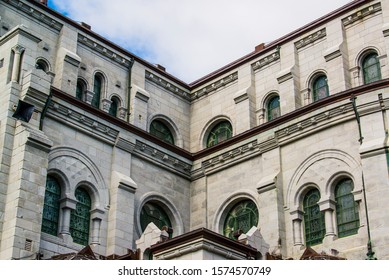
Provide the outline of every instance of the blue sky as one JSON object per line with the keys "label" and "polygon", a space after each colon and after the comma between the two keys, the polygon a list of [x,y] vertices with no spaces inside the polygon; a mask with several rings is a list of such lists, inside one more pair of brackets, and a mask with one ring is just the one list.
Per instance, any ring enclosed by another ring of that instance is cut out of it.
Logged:
{"label": "blue sky", "polygon": [[163,65],[169,73],[184,81],[189,83],[253,51],[256,45],[263,43],[268,43],[352,1],[349,0],[328,0],[319,2],[310,0],[300,0],[296,1],[284,0],[261,1],[257,0],[126,0],[48,0],[49,6],[76,21],[86,23],[92,26],[92,30],[151,63]]}

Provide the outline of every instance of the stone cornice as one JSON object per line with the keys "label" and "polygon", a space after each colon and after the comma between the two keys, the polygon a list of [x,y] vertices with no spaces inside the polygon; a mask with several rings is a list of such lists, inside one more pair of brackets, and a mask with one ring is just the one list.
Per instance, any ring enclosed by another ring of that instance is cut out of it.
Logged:
{"label": "stone cornice", "polygon": [[74,110],[60,103],[53,101],[52,100],[49,106],[48,116],[68,125],[69,125],[78,130],[82,130],[84,132],[100,139],[113,145],[118,137],[119,131],[103,123],[98,121],[94,118],[85,114],[80,113],[78,110]]}
{"label": "stone cornice", "polygon": [[323,28],[305,37],[294,43],[296,48],[296,49],[300,49],[311,44],[312,44],[318,40],[322,39],[322,38],[326,37],[326,30],[327,29]]}
{"label": "stone cornice", "polygon": [[381,5],[381,3],[376,3],[365,8],[361,9],[354,13],[343,19],[342,20],[343,24],[345,27],[363,19],[378,12],[382,10]]}
{"label": "stone cornice", "polygon": [[167,91],[179,96],[183,98],[188,101],[192,100],[191,99],[189,91],[184,90],[181,88],[162,78],[157,75],[150,72],[146,70],[145,72],[145,76],[146,80],[151,82],[156,85],[161,87]]}
{"label": "stone cornice", "polygon": [[8,4],[22,12],[26,15],[44,24],[48,27],[59,32],[62,28],[63,24],[53,18],[29,5],[21,1],[15,0],[2,0],[2,2],[8,3]]}
{"label": "stone cornice", "polygon": [[238,72],[235,72],[231,74],[220,79],[216,81],[193,92],[192,96],[192,100],[196,99],[208,94],[228,85],[233,82],[238,80]]}
{"label": "stone cornice", "polygon": [[128,59],[116,52],[108,48],[94,40],[82,34],[78,34],[78,42],[82,45],[90,49],[95,52],[96,52],[114,62],[126,68],[130,68],[133,62],[133,58]]}
{"label": "stone cornice", "polygon": [[280,59],[280,53],[278,48],[276,51],[262,58],[255,62],[251,65],[253,70],[254,71],[258,70]]}
{"label": "stone cornice", "polygon": [[287,138],[291,137],[296,138],[296,134],[301,133],[310,129],[314,129],[340,118],[342,118],[347,114],[353,113],[353,108],[351,102],[343,104],[334,108],[327,110],[321,113],[308,118],[302,119],[302,120],[291,125],[285,127],[275,132],[276,137],[280,142],[283,138]]}
{"label": "stone cornice", "polygon": [[175,173],[188,179],[190,179],[190,172],[192,167],[192,163],[185,162],[172,155],[172,153],[168,153],[156,148],[141,141],[137,140],[135,146],[133,150],[133,154],[141,157],[147,160],[151,161],[155,164],[156,162],[160,167],[166,168]]}

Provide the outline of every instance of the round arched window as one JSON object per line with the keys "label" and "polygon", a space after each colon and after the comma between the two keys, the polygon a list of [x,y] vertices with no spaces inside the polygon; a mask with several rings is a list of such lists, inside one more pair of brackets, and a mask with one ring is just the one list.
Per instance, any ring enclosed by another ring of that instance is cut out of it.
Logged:
{"label": "round arched window", "polygon": [[243,233],[247,233],[252,227],[258,225],[258,210],[255,203],[252,201],[247,199],[239,202],[235,205],[233,207],[228,213],[224,223],[223,232],[224,235],[232,239],[236,239],[235,233],[239,232]]}
{"label": "round arched window", "polygon": [[151,122],[150,127],[150,133],[160,139],[166,142],[174,145],[174,138],[169,128],[162,122],[158,120],[155,120]]}
{"label": "round arched window", "polygon": [[208,136],[206,146],[209,147],[213,146],[232,137],[232,127],[229,121],[222,121],[214,126],[210,132]]}
{"label": "round arched window", "polygon": [[171,229],[172,225],[171,222],[167,214],[160,206],[155,203],[151,202],[146,202],[148,203],[145,203],[141,210],[140,217],[140,221],[142,232],[146,229],[147,225],[152,222],[160,229],[161,229],[165,226],[170,227]]}

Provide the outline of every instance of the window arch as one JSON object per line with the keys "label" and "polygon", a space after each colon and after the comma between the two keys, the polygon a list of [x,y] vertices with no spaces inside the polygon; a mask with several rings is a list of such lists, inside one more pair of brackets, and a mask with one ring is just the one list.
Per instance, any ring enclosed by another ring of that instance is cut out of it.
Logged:
{"label": "window arch", "polygon": [[322,74],[313,79],[312,88],[313,101],[317,101],[324,98],[329,96],[328,80],[327,79],[326,75]]}
{"label": "window arch", "polygon": [[309,246],[315,245],[321,243],[325,235],[325,228],[324,213],[320,211],[318,203],[320,199],[320,194],[319,190],[315,189],[310,189],[306,194],[303,199],[304,221],[305,231],[306,245]]}
{"label": "window arch", "polygon": [[359,226],[359,217],[358,208],[357,204],[354,199],[354,195],[351,193],[354,187],[351,179],[343,179],[336,185],[335,189],[336,211],[336,217],[338,233],[338,237],[343,237],[355,234],[358,232]]}
{"label": "window arch", "polygon": [[258,210],[256,204],[252,200],[246,199],[235,204],[232,208],[228,213],[224,222],[223,230],[223,234],[231,239],[235,239],[234,233],[240,229],[243,233],[247,233],[253,226],[258,226]]}
{"label": "window arch", "polygon": [[104,80],[101,74],[96,74],[94,77],[94,95],[92,100],[91,103],[92,106],[98,108],[100,107],[100,100],[102,92]]}
{"label": "window arch", "polygon": [[[152,222],[160,229],[161,229],[165,226],[172,228],[172,224],[166,212],[157,204],[153,202],[148,202],[143,205],[140,215],[140,220],[141,228],[142,232],[146,229],[147,225]],[[169,233],[170,237],[171,237],[172,233]]]}
{"label": "window arch", "polygon": [[280,99],[278,95],[277,95],[270,98],[267,104],[267,117],[268,121],[270,121],[280,116],[281,115],[280,108]]}
{"label": "window arch", "polygon": [[174,145],[174,138],[172,133],[168,126],[163,122],[159,120],[153,120],[150,125],[150,133],[160,139],[166,142]]}
{"label": "window arch", "polygon": [[362,68],[364,84],[366,84],[377,81],[381,79],[381,75],[380,64],[377,53],[375,52],[369,52],[362,60]]}
{"label": "window arch", "polygon": [[112,97],[111,100],[111,104],[109,110],[109,114],[116,117],[117,115],[118,108],[120,103],[119,99],[116,97]]}
{"label": "window arch", "polygon": [[88,245],[89,237],[90,218],[90,214],[92,203],[91,197],[87,191],[84,188],[80,187],[76,189],[75,193],[76,201],[77,199],[76,209],[71,211],[70,224],[70,233],[72,237],[74,242],[83,245]]}
{"label": "window arch", "polygon": [[207,147],[211,147],[215,145],[232,137],[232,127],[230,122],[226,120],[225,120],[216,124],[211,130],[208,135],[206,145]]}
{"label": "window arch", "polygon": [[80,79],[77,80],[76,91],[76,98],[80,100],[85,101],[86,85],[84,81]]}
{"label": "window arch", "polygon": [[59,183],[55,178],[51,176],[47,176],[45,193],[44,200],[43,211],[42,224],[41,231],[55,236],[58,234],[59,217],[60,209],[61,187]]}

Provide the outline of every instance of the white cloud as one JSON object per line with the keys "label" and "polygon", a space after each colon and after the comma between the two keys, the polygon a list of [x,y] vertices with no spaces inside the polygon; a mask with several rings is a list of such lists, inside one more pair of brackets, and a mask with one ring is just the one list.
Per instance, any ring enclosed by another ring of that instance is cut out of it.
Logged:
{"label": "white cloud", "polygon": [[92,30],[118,44],[151,63],[164,65],[169,73],[187,82],[191,82],[253,51],[255,46],[263,42],[270,42],[350,2],[350,0],[328,0],[319,2],[310,0],[302,0],[298,1],[282,0],[263,1],[259,0],[122,0],[49,0],[61,11],[67,13],[73,20],[86,22],[92,26]]}

